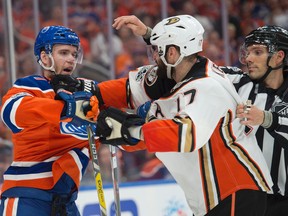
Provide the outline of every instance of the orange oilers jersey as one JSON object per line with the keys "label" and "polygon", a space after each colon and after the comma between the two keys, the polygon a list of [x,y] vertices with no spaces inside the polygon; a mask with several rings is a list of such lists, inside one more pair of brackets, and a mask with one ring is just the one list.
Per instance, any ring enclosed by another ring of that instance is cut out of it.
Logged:
{"label": "orange oilers jersey", "polygon": [[14,155],[13,162],[4,175],[4,183],[2,189],[3,193],[10,188],[23,187],[29,187],[41,189],[52,189],[53,187],[64,173],[70,176],[74,183],[71,187],[79,186],[82,176],[89,161],[89,156],[86,130],[83,128],[76,128],[68,123],[60,123],[60,115],[64,105],[63,101],[58,100],[54,100],[55,94],[48,81],[44,77],[36,75],[18,79],[15,83],[3,98],[3,102],[1,112],[1,117],[3,121],[13,132],[12,139],[14,146]]}
{"label": "orange oilers jersey", "polygon": [[[208,59],[199,57],[197,62],[183,80],[175,85],[166,95],[152,102],[147,118],[147,123],[143,125],[142,130],[146,146],[149,151],[156,152],[156,156],[161,160],[184,191],[188,203],[194,214],[198,216],[204,215],[213,208],[222,200],[231,194],[242,189],[248,189],[264,191],[270,191],[272,183],[267,165],[254,137],[245,135],[244,128],[236,117],[236,107],[241,101],[232,84],[221,70]],[[145,103],[145,95],[141,95],[141,86],[145,80],[145,75],[137,81],[136,76],[134,81],[130,78],[132,96],[137,104]]]}

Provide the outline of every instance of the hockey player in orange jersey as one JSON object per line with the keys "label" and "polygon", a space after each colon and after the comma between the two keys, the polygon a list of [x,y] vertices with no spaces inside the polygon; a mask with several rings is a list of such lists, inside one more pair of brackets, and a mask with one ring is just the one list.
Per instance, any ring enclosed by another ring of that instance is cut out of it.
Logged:
{"label": "hockey player in orange jersey", "polygon": [[[13,162],[4,175],[4,180],[1,197],[0,215],[6,216],[15,215],[19,216],[34,215],[44,216],[57,215],[80,215],[75,203],[80,182],[89,161],[88,145],[85,124],[92,123],[80,112],[83,103],[89,103],[92,93],[80,92],[71,93],[59,90],[55,99],[55,94],[51,86],[50,80],[56,74],[72,75],[77,63],[81,63],[82,55],[80,41],[76,33],[68,28],[60,26],[50,26],[41,29],[35,41],[34,52],[38,62],[43,68],[43,75],[33,75],[18,79],[4,97],[1,112],[1,119],[13,133],[14,155]],[[77,128],[73,125],[84,125]]]}
{"label": "hockey player in orange jersey", "polygon": [[[98,119],[97,132],[104,144],[120,145],[124,149],[128,144],[132,149],[138,147],[144,141],[148,151],[155,152],[157,156],[167,167],[186,195],[187,201],[193,212],[196,216],[264,215],[266,199],[266,192],[270,192],[272,184],[270,174],[264,158],[256,142],[255,137],[247,137],[244,132],[244,127],[236,117],[236,105],[242,102],[234,87],[223,72],[212,61],[197,54],[202,51],[202,46],[204,29],[196,19],[186,14],[165,19],[153,28],[150,41],[154,49],[153,56],[158,66],[155,70],[158,76],[164,76],[174,80],[177,84],[165,95],[153,101],[144,124],[137,116],[128,114],[111,107],[101,112]],[[150,73],[150,79],[146,76],[146,70],[134,76],[135,80],[129,79],[132,95],[135,101],[141,100],[141,89],[136,87],[153,78]]]}

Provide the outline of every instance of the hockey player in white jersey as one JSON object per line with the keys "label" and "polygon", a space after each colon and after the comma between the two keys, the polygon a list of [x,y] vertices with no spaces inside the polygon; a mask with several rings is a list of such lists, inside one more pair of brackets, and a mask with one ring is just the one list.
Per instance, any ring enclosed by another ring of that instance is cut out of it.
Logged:
{"label": "hockey player in white jersey", "polygon": [[[132,148],[139,149],[137,145],[143,145],[143,140],[148,151],[157,152],[157,156],[166,166],[185,193],[188,203],[195,215],[222,215],[264,215],[266,200],[266,192],[270,191],[272,185],[268,168],[261,152],[253,136],[247,137],[244,132],[244,127],[236,117],[236,107],[241,101],[233,86],[222,71],[212,62],[208,59],[198,55],[202,48],[204,30],[201,24],[193,17],[186,15],[182,15],[165,19],[153,28],[150,41],[155,50],[153,55],[158,66],[157,75],[174,79],[177,83],[170,92],[152,103],[145,124],[136,116],[127,114],[114,108],[109,108],[101,112],[98,121],[97,132],[100,136],[102,143],[120,145],[124,142]],[[142,98],[136,92],[143,93],[139,87],[146,75],[142,75],[129,80],[134,99]]]}
{"label": "hockey player in white jersey", "polygon": [[[266,216],[286,216],[288,211],[288,198],[287,169],[288,163],[286,158],[288,154],[286,148],[288,144],[287,115],[287,107],[288,100],[287,96],[288,78],[287,74],[288,66],[288,31],[278,26],[262,26],[250,32],[246,37],[239,57],[241,62],[247,66],[248,70],[247,72],[235,67],[225,67],[221,66],[221,68],[228,76],[233,83],[238,93],[245,102],[248,98],[253,104],[249,112],[244,111],[242,103],[237,108],[238,118],[245,119],[247,120],[240,123],[246,125],[245,134],[256,135],[257,142],[263,153],[269,168],[273,181],[273,194],[268,194]],[[151,32],[137,17],[133,16],[124,16],[116,18],[113,26],[117,29],[125,26],[131,29],[135,35],[144,37],[145,41],[149,44],[150,40]]]}

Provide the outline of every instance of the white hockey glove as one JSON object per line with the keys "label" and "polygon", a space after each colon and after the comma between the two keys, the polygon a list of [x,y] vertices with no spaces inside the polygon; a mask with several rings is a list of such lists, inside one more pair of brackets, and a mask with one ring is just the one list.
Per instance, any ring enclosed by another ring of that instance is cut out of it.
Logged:
{"label": "white hockey glove", "polygon": [[75,92],[73,93],[63,90],[58,92],[55,98],[55,99],[59,100],[63,100],[65,103],[64,107],[62,111],[60,121],[70,122],[76,126],[86,125],[88,124],[97,123],[92,119],[90,119],[86,117],[87,110],[86,110],[89,105],[92,94],[88,92]]}
{"label": "white hockey glove", "polygon": [[141,133],[141,126],[146,122],[142,118],[137,115],[132,114],[128,114],[118,109],[110,107],[101,111],[99,115],[97,120],[96,135],[99,136],[101,143],[108,144],[116,146],[121,145],[136,145],[140,141]]}

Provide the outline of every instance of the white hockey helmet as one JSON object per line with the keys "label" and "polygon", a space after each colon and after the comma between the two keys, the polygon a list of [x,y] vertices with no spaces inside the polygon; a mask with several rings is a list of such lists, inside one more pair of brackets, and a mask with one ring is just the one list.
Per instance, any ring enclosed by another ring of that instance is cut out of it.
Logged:
{"label": "white hockey helmet", "polygon": [[[203,44],[203,40],[204,28],[197,19],[190,15],[179,15],[164,19],[160,22],[153,28],[151,33],[150,42],[152,46],[157,46],[159,56],[165,64],[167,66],[175,67],[182,61],[183,57],[185,57],[202,51]],[[177,45],[180,49],[180,56],[177,62],[172,65],[167,63],[165,58],[166,48],[169,45]]]}

